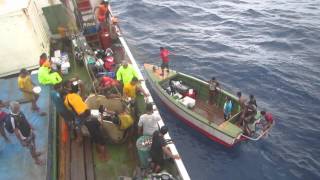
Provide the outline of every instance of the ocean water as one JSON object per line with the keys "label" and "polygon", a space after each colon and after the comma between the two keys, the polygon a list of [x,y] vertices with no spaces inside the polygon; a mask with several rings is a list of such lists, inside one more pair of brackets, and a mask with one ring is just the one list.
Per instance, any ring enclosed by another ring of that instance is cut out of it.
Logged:
{"label": "ocean water", "polygon": [[174,69],[206,79],[214,76],[221,82],[222,87],[234,93],[241,91],[246,95],[255,94],[259,107],[273,113],[277,123],[267,138],[257,142],[244,142],[233,148],[227,148],[209,140],[181,122],[159,102],[158,105],[165,121],[169,127],[171,135],[182,157],[186,167],[192,179],[203,180],[232,180],[236,179],[251,180],[293,180],[297,179],[312,180],[320,179],[320,64],[320,0],[214,0],[187,0],[181,1],[165,0],[161,1],[153,0],[118,0],[112,2],[113,11],[119,17],[123,33],[136,59],[140,64],[147,63],[153,63],[160,64],[159,47],[164,46],[173,51],[176,55],[171,57],[171,64]]}

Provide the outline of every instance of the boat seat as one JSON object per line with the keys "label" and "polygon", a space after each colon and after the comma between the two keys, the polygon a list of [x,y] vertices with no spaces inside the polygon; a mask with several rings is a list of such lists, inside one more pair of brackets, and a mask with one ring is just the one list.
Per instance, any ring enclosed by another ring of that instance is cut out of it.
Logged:
{"label": "boat seat", "polygon": [[218,128],[218,129],[223,131],[224,132],[228,135],[234,138],[238,137],[239,135],[243,133],[243,130],[239,127],[228,121],[225,121],[225,122],[219,125]]}

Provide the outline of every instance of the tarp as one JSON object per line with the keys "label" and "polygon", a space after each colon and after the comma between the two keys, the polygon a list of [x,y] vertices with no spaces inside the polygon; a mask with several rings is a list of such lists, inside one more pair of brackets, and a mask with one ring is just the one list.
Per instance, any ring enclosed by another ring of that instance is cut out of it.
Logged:
{"label": "tarp", "polygon": [[[36,165],[33,160],[28,149],[21,146],[17,139],[14,135],[10,135],[9,138],[12,142],[7,145],[4,141],[0,136],[0,180],[25,180],[29,179],[36,180],[42,180],[46,179],[46,165],[40,166]],[[47,116],[42,117],[37,113],[31,112],[31,103],[22,104],[21,108],[22,112],[26,115],[28,121],[32,124],[35,129],[37,149],[45,153],[40,157],[45,160],[47,160],[48,134],[48,129],[49,117]],[[12,78],[8,79],[0,79],[0,99],[5,101],[12,100],[22,99],[22,94],[19,90],[17,84],[17,78]],[[49,106],[49,87],[41,86],[42,90],[38,101],[38,105],[42,111],[48,112]],[[37,82],[37,78],[34,74],[32,78],[35,83]],[[3,108],[2,110],[8,111],[8,109]]]}

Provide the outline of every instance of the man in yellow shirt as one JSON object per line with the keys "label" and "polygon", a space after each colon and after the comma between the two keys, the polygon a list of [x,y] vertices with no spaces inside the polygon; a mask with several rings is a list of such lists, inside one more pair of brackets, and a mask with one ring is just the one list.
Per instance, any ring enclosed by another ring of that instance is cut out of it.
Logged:
{"label": "man in yellow shirt", "polygon": [[[28,71],[27,70],[23,68],[24,69],[21,69],[18,79],[18,86],[21,91],[22,91],[23,95],[26,100],[27,101],[31,101],[32,105],[32,110],[35,111],[39,112],[40,110],[36,103],[40,95],[34,92],[33,93],[33,89],[35,85],[32,81]],[[41,112],[40,115],[47,115],[43,112]]]}
{"label": "man in yellow shirt", "polygon": [[106,160],[107,158],[104,138],[103,133],[101,130],[100,123],[99,121],[91,116],[91,114],[90,110],[86,104],[78,93],[79,90],[78,81],[74,81],[71,85],[71,89],[69,93],[65,96],[64,104],[69,111],[73,112],[76,117],[78,125],[77,134],[77,141],[81,143],[82,137],[82,135],[80,130],[82,126],[86,126],[90,134],[90,136],[92,140],[97,146],[98,152],[102,160]]}
{"label": "man in yellow shirt", "polygon": [[122,64],[118,70],[116,74],[116,76],[117,80],[121,82],[123,86],[124,85],[130,83],[133,77],[138,77],[138,76],[136,72],[130,64],[128,64],[128,61],[123,61]]}
{"label": "man in yellow shirt", "polygon": [[139,80],[135,77],[133,77],[130,83],[125,84],[123,89],[123,93],[124,97],[133,99],[133,101],[136,97],[137,93],[143,93],[143,95],[148,96],[148,94],[142,89],[144,88],[141,88],[139,84]]}

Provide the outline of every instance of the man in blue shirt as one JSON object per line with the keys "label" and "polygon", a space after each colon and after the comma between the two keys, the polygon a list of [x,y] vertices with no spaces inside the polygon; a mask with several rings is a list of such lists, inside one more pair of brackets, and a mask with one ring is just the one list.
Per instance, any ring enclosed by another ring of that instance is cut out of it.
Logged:
{"label": "man in blue shirt", "polygon": [[228,95],[226,98],[226,101],[224,105],[224,119],[227,120],[231,117],[232,105],[233,107],[231,99]]}
{"label": "man in blue shirt", "polygon": [[63,118],[68,126],[69,130],[71,128],[72,122],[74,118],[72,113],[66,109],[65,105],[64,104],[64,94],[66,93],[63,93],[62,87],[61,83],[54,85],[54,90],[51,92],[50,96],[52,101],[56,108],[57,113]]}

